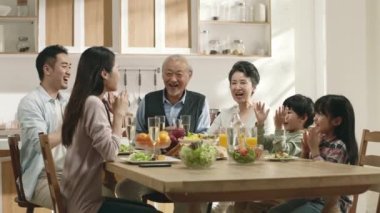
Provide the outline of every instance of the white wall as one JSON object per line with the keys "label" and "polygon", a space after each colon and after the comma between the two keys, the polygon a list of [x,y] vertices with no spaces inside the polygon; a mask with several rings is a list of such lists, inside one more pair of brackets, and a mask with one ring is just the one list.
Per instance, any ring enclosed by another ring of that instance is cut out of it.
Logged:
{"label": "white wall", "polygon": [[[314,1],[307,1],[306,6],[306,10],[298,10],[301,0],[283,0],[281,1],[272,1],[272,57],[255,60],[254,63],[258,68],[261,75],[261,81],[258,87],[254,98],[265,102],[272,107],[277,107],[288,96],[295,93],[295,46],[301,47],[308,46],[312,39],[308,38],[296,40],[296,32],[307,31],[311,29],[302,29],[303,26],[295,24],[301,11],[306,20],[312,19],[313,12],[307,4],[312,5]],[[233,57],[229,58],[217,57],[187,56],[194,69],[194,74],[188,88],[206,94],[211,108],[221,108],[231,106],[233,102],[229,92],[228,85],[227,75],[233,63],[239,60],[252,60],[252,58],[243,58]],[[0,98],[8,101],[7,105],[0,105],[0,120],[9,120],[13,118],[16,111],[19,99],[26,93],[34,88],[38,83],[38,78],[34,66],[35,54],[21,56],[15,55],[0,55],[0,65],[2,72],[0,72],[0,78],[2,82],[0,85]],[[164,56],[121,55],[116,59],[121,67],[137,68],[139,67],[146,68],[153,68],[160,67],[163,60]],[[131,94],[132,108],[132,113],[136,107],[136,102],[138,95],[138,89],[136,84],[137,78],[137,72],[128,73],[128,85],[127,87]],[[143,72],[143,84],[140,92],[143,94],[154,89],[152,73]],[[74,83],[76,65],[79,57],[79,54],[72,54],[71,57],[73,61],[73,73],[70,85]],[[162,83],[159,77],[157,88],[162,88]],[[310,92],[311,96],[315,93]]]}

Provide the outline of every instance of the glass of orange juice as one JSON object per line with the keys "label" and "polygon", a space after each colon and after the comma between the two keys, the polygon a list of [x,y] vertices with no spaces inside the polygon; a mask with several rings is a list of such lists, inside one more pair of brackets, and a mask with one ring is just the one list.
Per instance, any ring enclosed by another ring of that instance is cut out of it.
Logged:
{"label": "glass of orange juice", "polygon": [[249,128],[247,132],[246,139],[246,145],[251,148],[255,148],[257,145],[257,131],[255,127],[251,128]]}
{"label": "glass of orange juice", "polygon": [[228,148],[227,137],[226,129],[224,128],[220,128],[219,131],[219,146],[225,147],[226,149]]}

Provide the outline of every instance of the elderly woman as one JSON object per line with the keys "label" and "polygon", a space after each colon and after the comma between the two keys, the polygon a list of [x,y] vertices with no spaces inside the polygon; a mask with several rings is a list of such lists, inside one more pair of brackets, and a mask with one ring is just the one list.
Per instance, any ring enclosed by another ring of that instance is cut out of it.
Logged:
{"label": "elderly woman", "polygon": [[[228,78],[230,83],[230,88],[231,94],[233,98],[237,104],[229,108],[222,110],[218,117],[214,121],[208,131],[208,133],[213,134],[218,133],[221,128],[226,128],[231,126],[234,118],[234,114],[238,114],[240,120],[244,125],[245,127],[250,128],[254,127],[257,120],[255,114],[254,108],[258,106],[260,107],[264,107],[264,104],[257,102],[252,101],[251,97],[252,97],[260,80],[260,76],[256,67],[251,63],[247,61],[237,61],[233,66],[229,74]],[[268,123],[265,123],[265,129],[268,133]]]}

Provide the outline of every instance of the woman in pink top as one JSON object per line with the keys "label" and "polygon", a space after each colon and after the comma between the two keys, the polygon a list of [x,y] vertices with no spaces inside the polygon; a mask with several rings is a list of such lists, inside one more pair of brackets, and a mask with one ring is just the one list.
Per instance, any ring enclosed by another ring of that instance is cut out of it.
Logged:
{"label": "woman in pink top", "polygon": [[104,94],[109,91],[116,91],[118,87],[119,77],[119,73],[115,64],[115,56],[113,52],[103,47],[91,47],[84,52],[81,56],[78,66],[77,74],[71,96],[65,111],[62,129],[62,142],[67,148],[67,152],[65,160],[63,175],[62,193],[66,200],[67,212],[72,213],[121,212],[156,212],[156,210],[150,206],[143,204],[122,200],[114,199],[104,199],[102,196],[102,165],[104,161],[111,161],[115,160],[118,152],[120,140],[122,133],[122,118],[127,113],[128,107],[128,97],[126,91],[123,91],[115,100],[112,107],[113,111],[113,119],[112,124],[109,118],[109,113],[102,101]]}

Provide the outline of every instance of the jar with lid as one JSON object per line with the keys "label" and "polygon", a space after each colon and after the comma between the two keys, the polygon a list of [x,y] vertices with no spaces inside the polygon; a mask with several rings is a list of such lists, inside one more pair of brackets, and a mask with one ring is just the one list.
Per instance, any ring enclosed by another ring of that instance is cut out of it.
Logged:
{"label": "jar with lid", "polygon": [[27,0],[17,0],[17,15],[20,16],[28,16],[28,7],[27,2],[28,4]]}
{"label": "jar with lid", "polygon": [[244,55],[245,53],[245,46],[243,42],[243,40],[234,40],[233,47],[233,49],[232,54],[235,55]]}
{"label": "jar with lid", "polygon": [[212,55],[221,53],[220,52],[220,41],[218,40],[210,40],[209,42],[210,54]]}
{"label": "jar with lid", "polygon": [[238,19],[237,21],[245,22],[246,20],[246,6],[245,2],[240,2],[239,1],[237,10],[238,14]]}
{"label": "jar with lid", "polygon": [[16,46],[18,52],[28,52],[30,49],[30,44],[28,40],[28,37],[26,36],[19,36],[18,38],[18,42]]}

